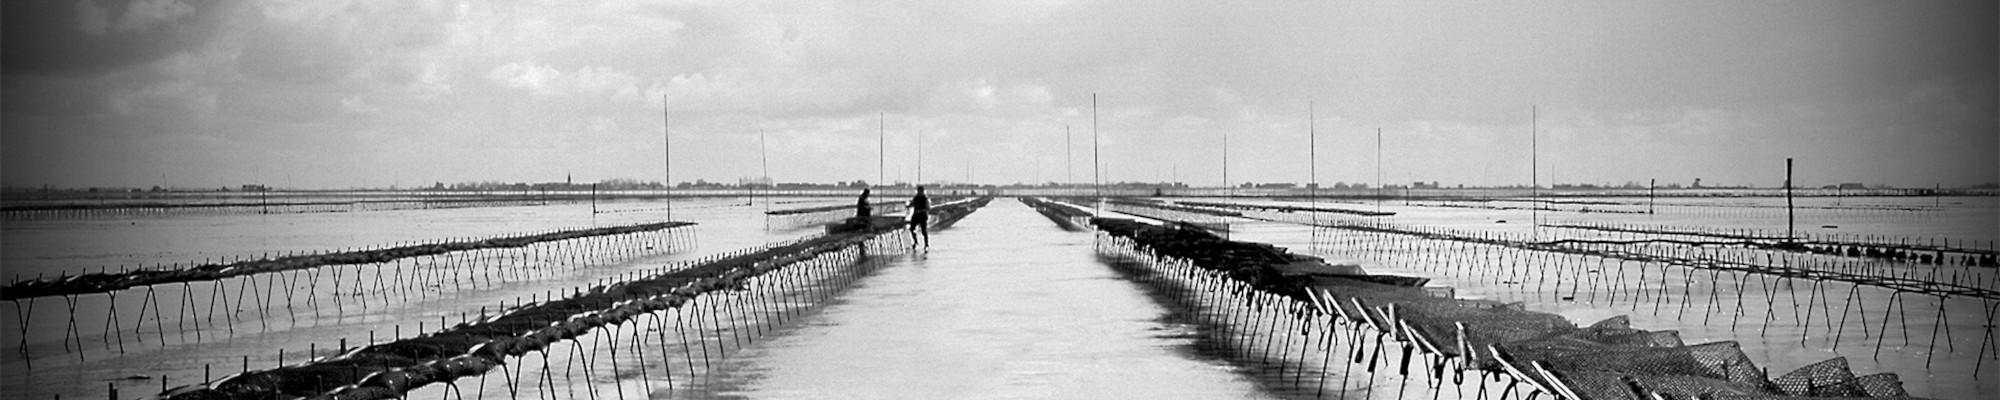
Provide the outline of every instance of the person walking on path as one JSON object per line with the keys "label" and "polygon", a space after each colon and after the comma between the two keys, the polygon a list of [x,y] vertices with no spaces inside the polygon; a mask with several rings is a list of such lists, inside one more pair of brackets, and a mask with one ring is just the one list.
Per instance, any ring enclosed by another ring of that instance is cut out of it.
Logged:
{"label": "person walking on path", "polygon": [[856,206],[856,220],[865,221],[869,220],[872,212],[869,200],[870,193],[869,189],[864,188],[857,201]]}
{"label": "person walking on path", "polygon": [[908,228],[915,246],[918,232],[922,231],[922,242],[924,247],[928,247],[929,243],[927,221],[930,208],[930,200],[925,194],[925,188],[918,185],[916,193],[907,205],[910,211]]}

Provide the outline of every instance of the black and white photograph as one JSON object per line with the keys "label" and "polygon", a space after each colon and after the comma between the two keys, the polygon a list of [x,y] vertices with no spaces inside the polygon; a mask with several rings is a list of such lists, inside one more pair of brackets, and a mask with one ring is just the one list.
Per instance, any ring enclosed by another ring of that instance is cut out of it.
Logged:
{"label": "black and white photograph", "polygon": [[1988,399],[2000,391],[2000,2],[1988,0],[1518,1],[742,0],[0,0],[0,400],[1283,399],[1674,400],[1875,398]]}

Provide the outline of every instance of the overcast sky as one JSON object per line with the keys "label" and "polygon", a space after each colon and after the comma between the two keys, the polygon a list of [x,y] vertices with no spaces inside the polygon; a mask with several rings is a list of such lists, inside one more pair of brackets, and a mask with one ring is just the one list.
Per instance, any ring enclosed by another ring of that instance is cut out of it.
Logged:
{"label": "overcast sky", "polygon": [[[2000,182],[1999,64],[1994,1],[1659,1],[1655,2],[1041,1],[393,1],[5,0],[2,143],[5,185],[208,187],[257,183],[306,189],[485,181],[539,181],[664,178],[662,108],[671,109],[672,180],[726,180],[759,175],[759,132],[767,134],[770,174],[779,181],[915,180],[920,131],[925,180],[1091,181],[1092,93],[1105,178],[1220,184],[1225,132],[1231,182],[1306,181],[1310,120],[1316,125],[1319,181],[1374,182],[1376,129],[1381,129],[1386,180],[1478,185],[1519,184],[1530,181],[1531,108],[1537,108],[1541,182],[1620,183],[1656,178],[1673,183],[1776,185],[1783,179],[1783,157],[1798,158],[1800,183],[1862,182],[1920,186]],[[878,171],[878,115],[886,126],[887,171]],[[1073,158],[1065,158],[1065,126],[1070,126]]]}

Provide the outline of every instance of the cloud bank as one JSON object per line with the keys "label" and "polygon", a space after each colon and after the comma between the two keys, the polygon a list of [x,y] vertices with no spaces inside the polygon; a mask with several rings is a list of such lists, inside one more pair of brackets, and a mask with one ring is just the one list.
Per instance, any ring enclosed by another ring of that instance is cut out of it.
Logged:
{"label": "cloud bank", "polygon": [[1527,183],[1530,131],[1539,135],[1542,182],[1605,183],[1645,181],[1772,185],[1781,181],[1783,157],[1799,159],[1801,183],[1866,182],[1919,186],[2000,182],[1994,3],[1977,1],[1855,2],[1623,2],[1539,1],[1526,3],[1015,1],[654,2],[650,1],[314,1],[83,0],[4,2],[4,63],[0,65],[0,147],[5,185],[210,187],[254,182],[307,189],[479,180],[663,179],[664,123],[671,119],[674,181],[757,176],[760,133],[768,137],[772,176],[783,181],[916,180],[918,140],[923,141],[923,178],[988,182],[1091,181],[1092,97],[1105,179],[1221,183],[1221,137],[1229,135],[1231,181],[1305,181],[1309,129],[1317,134],[1320,181],[1372,182],[1378,128],[1387,180],[1495,185]]}

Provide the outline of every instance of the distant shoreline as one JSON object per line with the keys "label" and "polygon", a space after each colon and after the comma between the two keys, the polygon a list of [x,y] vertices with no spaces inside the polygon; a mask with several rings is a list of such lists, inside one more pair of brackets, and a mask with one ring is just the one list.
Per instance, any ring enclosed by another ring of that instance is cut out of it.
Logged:
{"label": "distant shoreline", "polygon": [[[536,203],[562,203],[726,197],[844,197],[856,195],[859,189],[731,189],[621,190],[484,191],[416,190],[205,191],[115,192],[64,191],[0,193],[0,211],[83,210],[130,208],[185,208],[339,206],[401,203],[441,206],[489,202]],[[975,192],[1000,196],[1233,197],[1275,199],[1378,200],[1499,201],[1535,201],[1560,203],[1562,199],[1587,198],[1648,198],[1647,189],[1544,189],[1536,194],[1525,188],[1355,189],[1310,189],[1298,188],[1262,189],[1117,187],[1100,189],[1092,187],[962,187],[940,186],[933,193]],[[2000,189],[1814,189],[1793,189],[1794,198],[1921,197],[2000,197]],[[1649,195],[1659,198],[1769,198],[1786,196],[1783,189],[1772,188],[1688,189],[1655,189]],[[908,187],[875,187],[880,195],[907,195]]]}

